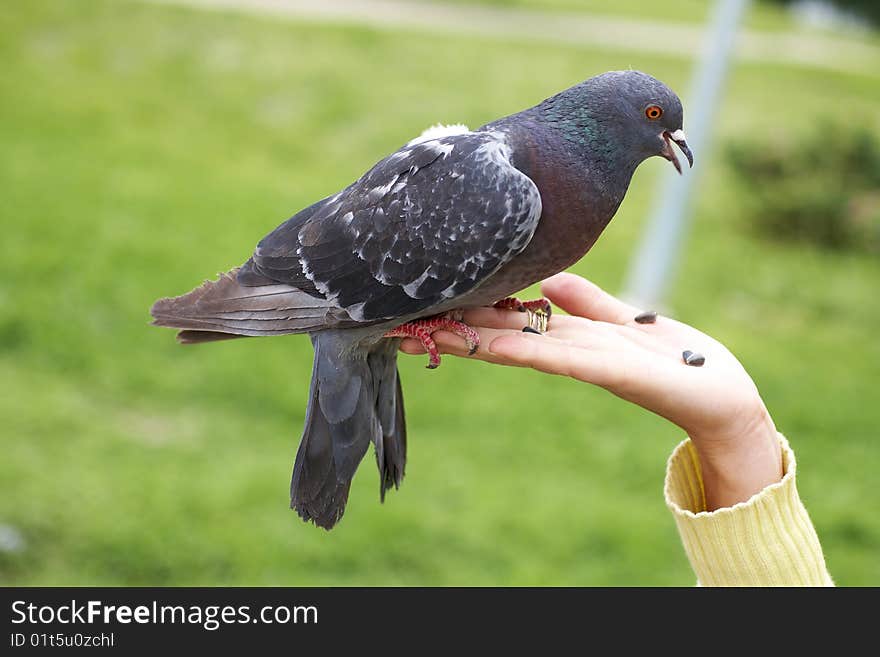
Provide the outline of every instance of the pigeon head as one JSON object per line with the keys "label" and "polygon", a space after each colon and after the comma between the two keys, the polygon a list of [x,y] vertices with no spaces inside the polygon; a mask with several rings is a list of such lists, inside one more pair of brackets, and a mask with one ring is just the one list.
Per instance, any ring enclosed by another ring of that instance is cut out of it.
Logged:
{"label": "pigeon head", "polygon": [[674,142],[693,166],[693,156],[687,144],[683,127],[683,111],[681,102],[676,94],[663,83],[649,75],[638,71],[613,71],[591,78],[545,101],[538,108],[544,119],[552,123],[563,132],[567,140],[581,145],[594,154],[602,155],[613,164],[625,164],[634,167],[648,157],[661,156],[671,162],[681,174],[681,165],[672,147]]}

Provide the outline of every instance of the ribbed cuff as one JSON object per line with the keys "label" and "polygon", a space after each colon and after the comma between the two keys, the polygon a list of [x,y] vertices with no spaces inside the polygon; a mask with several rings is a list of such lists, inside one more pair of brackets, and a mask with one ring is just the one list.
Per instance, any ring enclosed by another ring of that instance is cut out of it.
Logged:
{"label": "ribbed cuff", "polygon": [[827,572],[819,540],[797,492],[795,457],[785,437],[779,434],[782,451],[784,476],[780,482],[768,486],[745,502],[710,512],[706,511],[705,496],[697,451],[689,439],[678,445],[669,459],[664,490],[667,505],[674,515],[687,555],[701,585],[708,586],[834,586]]}

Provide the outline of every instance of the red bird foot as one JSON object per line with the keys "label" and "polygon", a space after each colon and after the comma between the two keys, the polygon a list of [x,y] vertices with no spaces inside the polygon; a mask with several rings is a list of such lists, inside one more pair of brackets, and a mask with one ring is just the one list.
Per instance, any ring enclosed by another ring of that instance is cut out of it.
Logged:
{"label": "red bird foot", "polygon": [[438,348],[432,337],[433,333],[440,330],[449,331],[464,339],[468,348],[469,355],[473,355],[478,349],[480,342],[479,334],[466,324],[447,315],[441,315],[432,317],[416,320],[401,325],[385,334],[385,338],[413,338],[418,339],[429,355],[428,369],[436,369],[440,364],[440,356]]}
{"label": "red bird foot", "polygon": [[543,312],[549,318],[552,313],[552,307],[550,301],[545,298],[527,301],[523,301],[515,297],[508,297],[497,302],[493,306],[494,308],[511,310],[515,310],[519,312],[525,312],[529,311],[536,312]]}

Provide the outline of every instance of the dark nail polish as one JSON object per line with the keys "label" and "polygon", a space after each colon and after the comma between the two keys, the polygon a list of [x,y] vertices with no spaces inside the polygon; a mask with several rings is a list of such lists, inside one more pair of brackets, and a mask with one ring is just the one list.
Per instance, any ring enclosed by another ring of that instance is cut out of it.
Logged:
{"label": "dark nail polish", "polygon": [[682,354],[683,359],[686,364],[690,366],[701,367],[705,362],[705,357],[701,354],[697,352],[693,352],[688,350],[684,350]]}
{"label": "dark nail polish", "polygon": [[527,333],[531,333],[541,335],[540,331],[539,331],[535,329],[530,326],[527,326],[523,327],[522,332]]}
{"label": "dark nail polish", "polygon": [[641,324],[652,324],[656,322],[657,315],[657,311],[646,311],[637,315],[634,319],[635,322]]}

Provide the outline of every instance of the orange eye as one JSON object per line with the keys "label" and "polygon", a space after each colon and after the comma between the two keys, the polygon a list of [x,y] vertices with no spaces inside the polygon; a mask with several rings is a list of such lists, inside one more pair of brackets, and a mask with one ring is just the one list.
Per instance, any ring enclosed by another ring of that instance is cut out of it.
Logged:
{"label": "orange eye", "polygon": [[662,115],[663,111],[659,106],[655,105],[651,105],[646,108],[645,113],[646,117],[651,120],[655,120],[659,119]]}

